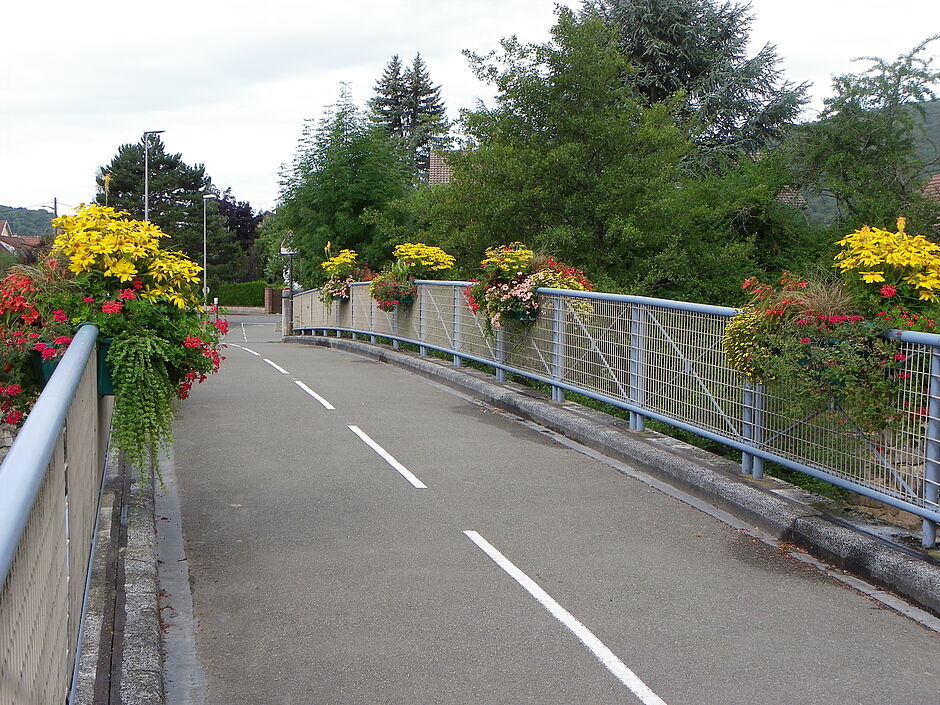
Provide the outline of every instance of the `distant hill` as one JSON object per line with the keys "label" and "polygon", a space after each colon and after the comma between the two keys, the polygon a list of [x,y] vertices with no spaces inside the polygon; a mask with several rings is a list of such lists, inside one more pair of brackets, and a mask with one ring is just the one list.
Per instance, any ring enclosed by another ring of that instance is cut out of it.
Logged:
{"label": "distant hill", "polygon": [[12,207],[0,205],[0,220],[7,220],[14,235],[23,236],[51,236],[53,232],[51,221],[53,217],[52,213],[44,209],[33,210],[25,208]]}

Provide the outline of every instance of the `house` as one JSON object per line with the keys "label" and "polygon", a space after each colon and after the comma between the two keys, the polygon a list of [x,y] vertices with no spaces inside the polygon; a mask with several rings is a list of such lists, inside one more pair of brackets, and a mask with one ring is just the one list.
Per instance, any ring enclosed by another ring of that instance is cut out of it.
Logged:
{"label": "house", "polygon": [[432,151],[429,156],[428,184],[446,184],[450,182],[451,178],[451,172],[443,153],[438,151]]}
{"label": "house", "polygon": [[18,236],[14,235],[8,221],[4,220],[0,222],[0,247],[17,257],[21,262],[29,262],[33,260],[35,251],[40,247],[42,241],[40,236]]}

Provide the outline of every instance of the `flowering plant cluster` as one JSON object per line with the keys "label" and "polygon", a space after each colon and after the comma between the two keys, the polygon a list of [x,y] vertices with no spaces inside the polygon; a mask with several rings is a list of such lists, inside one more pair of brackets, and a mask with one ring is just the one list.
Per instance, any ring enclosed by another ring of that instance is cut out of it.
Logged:
{"label": "flowering plant cluster", "polygon": [[[474,313],[482,313],[484,317],[484,328],[489,336],[506,321],[531,322],[537,317],[540,305],[536,292],[538,288],[555,288],[579,291],[592,291],[593,287],[582,271],[559,262],[551,257],[536,257],[534,252],[518,241],[505,245],[487,249],[481,264],[482,276],[467,289],[465,295],[469,306]],[[585,301],[576,301],[571,305],[584,316],[594,312],[591,304]]]}
{"label": "flowering plant cluster", "polygon": [[[145,476],[156,464],[157,452],[172,439],[172,399],[187,397],[193,385],[218,369],[221,362],[221,338],[227,331],[227,321],[201,308],[196,288],[201,268],[180,253],[160,249],[159,239],[166,236],[151,223],[129,219],[128,214],[101,206],[81,206],[75,215],[56,219],[53,223],[59,230],[50,257],[35,268],[18,268],[0,282],[0,334],[4,395],[10,398],[10,383],[19,388],[15,399],[35,399],[40,385],[30,358],[53,362],[66,348],[77,325],[93,322],[99,329],[99,344],[109,344],[107,358],[113,380],[115,397],[112,438],[118,448]],[[21,409],[16,421],[20,423],[27,410]]]}
{"label": "flowering plant cluster", "polygon": [[933,331],[940,306],[934,287],[940,287],[940,248],[923,238],[906,235],[902,218],[895,233],[865,226],[837,242],[842,248],[833,262],[841,276],[808,281],[785,271],[778,284],[766,284],[751,276],[743,285],[751,300],[726,326],[723,345],[729,365],[752,381],[770,386],[797,413],[807,414],[827,410],[834,401],[859,428],[875,433],[903,420],[898,411],[899,392],[916,365],[887,334],[892,329]]}
{"label": "flowering plant cluster", "polygon": [[343,249],[336,256],[331,256],[331,245],[329,241],[323,251],[327,254],[328,259],[321,263],[321,267],[329,273],[331,277],[319,288],[319,298],[327,307],[331,306],[334,300],[347,301],[350,296],[350,285],[357,281],[370,281],[376,276],[366,263],[357,266],[357,259],[358,255],[355,250]]}
{"label": "flowering plant cluster", "polygon": [[405,243],[396,246],[393,251],[396,261],[373,278],[370,285],[370,295],[375,299],[380,310],[391,312],[399,305],[411,305],[417,296],[417,285],[413,282],[417,278],[429,278],[432,274],[452,268],[456,259],[441,248],[420,243]]}

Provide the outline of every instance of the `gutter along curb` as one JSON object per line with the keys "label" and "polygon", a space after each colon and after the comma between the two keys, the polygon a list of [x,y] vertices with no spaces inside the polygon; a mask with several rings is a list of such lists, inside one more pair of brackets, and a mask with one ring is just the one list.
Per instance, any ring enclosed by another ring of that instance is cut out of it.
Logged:
{"label": "gutter along curb", "polygon": [[629,463],[755,526],[779,540],[795,544],[826,563],[888,589],[940,617],[940,565],[927,556],[866,533],[807,504],[780,495],[766,488],[774,481],[756,481],[741,475],[737,464],[654,431],[631,432],[618,418],[571,403],[560,405],[549,401],[533,390],[510,383],[499,384],[480,371],[454,367],[445,361],[419,356],[367,343],[341,338],[313,336],[289,336],[284,342],[317,345],[366,356],[435,380],[489,404],[536,423],[610,457]]}

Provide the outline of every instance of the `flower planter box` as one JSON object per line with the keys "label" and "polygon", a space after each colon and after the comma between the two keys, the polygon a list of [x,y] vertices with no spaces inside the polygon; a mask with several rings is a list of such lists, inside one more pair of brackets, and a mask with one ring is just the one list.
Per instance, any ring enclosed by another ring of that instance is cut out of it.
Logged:
{"label": "flower planter box", "polygon": [[502,317],[508,320],[523,322],[534,322],[538,317],[538,311],[506,311]]}
{"label": "flower planter box", "polygon": [[[97,375],[97,391],[99,396],[106,396],[114,394],[113,382],[110,367],[107,363],[106,358],[112,342],[111,338],[98,339],[96,355]],[[43,360],[39,351],[32,350],[31,354],[34,366],[39,377],[41,388],[45,386],[51,378],[59,362],[59,358],[48,360]]]}

